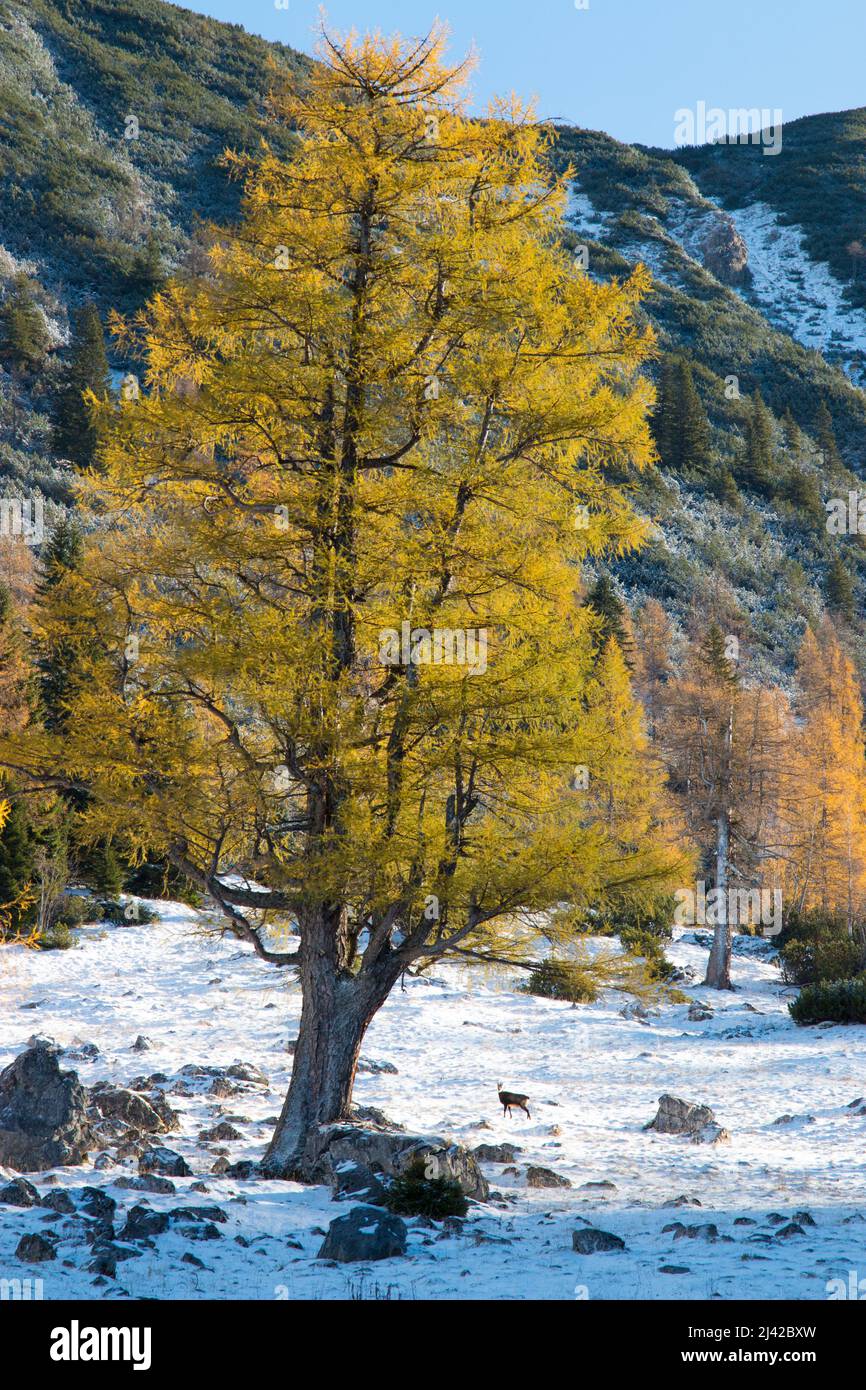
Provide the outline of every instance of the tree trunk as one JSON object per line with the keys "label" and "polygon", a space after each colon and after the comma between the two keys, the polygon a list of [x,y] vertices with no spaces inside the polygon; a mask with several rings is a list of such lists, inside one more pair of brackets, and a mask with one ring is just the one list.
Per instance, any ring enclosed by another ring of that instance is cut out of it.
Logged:
{"label": "tree trunk", "polygon": [[399,974],[399,968],[379,972],[376,976],[355,975],[335,964],[333,930],[327,918],[321,918],[302,935],[301,955],[302,1011],[289,1088],[280,1117],[262,1163],[263,1171],[274,1177],[289,1177],[300,1172],[308,1136],[319,1126],[348,1118],[358,1056],[367,1027],[388,995]]}
{"label": "tree trunk", "polygon": [[717,820],[716,868],[715,881],[717,907],[713,941],[704,985],[720,989],[731,989],[730,968],[732,948],[731,925],[728,919],[728,862],[730,835],[729,812],[723,809]]}

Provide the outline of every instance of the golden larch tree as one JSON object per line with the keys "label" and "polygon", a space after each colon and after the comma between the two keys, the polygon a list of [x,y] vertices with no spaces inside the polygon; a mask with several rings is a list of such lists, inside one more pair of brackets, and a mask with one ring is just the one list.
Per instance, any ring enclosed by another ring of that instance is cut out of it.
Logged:
{"label": "golden larch tree", "polygon": [[[470,952],[518,911],[541,913],[560,901],[601,902],[612,885],[669,883],[675,858],[646,805],[617,813],[620,790],[635,802],[634,763],[614,746],[609,709],[591,694],[596,662],[591,617],[579,604],[582,561],[638,545],[643,528],[605,474],[607,464],[642,466],[653,454],[645,418],[653,397],[642,368],[654,344],[634,314],[649,278],[641,267],[626,281],[595,284],[561,246],[567,179],[549,173],[549,133],[514,102],[495,105],[482,121],[465,115],[465,71],[447,66],[439,30],[420,43],[329,37],[306,89],[276,98],[273,116],[298,130],[297,157],[234,161],[246,180],[243,224],[215,235],[206,265],[168,286],[125,332],[147,364],[139,391],[132,382],[117,412],[106,406],[100,466],[82,498],[102,518],[80,569],[55,599],[56,623],[93,634],[65,736],[54,739],[36,729],[4,759],[86,788],[93,837],[122,833],[134,847],[158,848],[217,901],[231,929],[274,965],[298,969],[304,998],[290,1090],[264,1165],[273,1174],[300,1172],[310,1131],[347,1113],[359,1048],[370,1021],[406,968],[456,949]],[[615,811],[598,817],[573,784],[575,766],[598,778]],[[297,923],[298,953],[270,929],[275,912]]]}

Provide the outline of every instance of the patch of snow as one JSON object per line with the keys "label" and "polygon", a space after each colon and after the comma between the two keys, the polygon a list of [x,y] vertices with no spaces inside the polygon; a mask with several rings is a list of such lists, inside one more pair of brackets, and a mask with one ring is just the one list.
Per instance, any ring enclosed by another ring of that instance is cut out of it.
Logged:
{"label": "patch of snow", "polygon": [[826,264],[812,260],[806,251],[804,231],[798,226],[782,224],[774,210],[766,204],[756,203],[749,207],[732,211],[731,216],[749,251],[749,265],[753,278],[752,288],[743,295],[757,305],[774,326],[786,332],[806,347],[820,352],[829,360],[840,365],[857,386],[866,386],[866,311],[853,307],[845,300],[842,285]]}

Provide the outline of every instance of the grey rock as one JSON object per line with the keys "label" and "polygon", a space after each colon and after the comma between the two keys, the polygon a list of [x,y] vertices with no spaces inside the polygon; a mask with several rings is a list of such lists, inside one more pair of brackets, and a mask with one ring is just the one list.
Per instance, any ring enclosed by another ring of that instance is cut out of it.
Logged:
{"label": "grey rock", "polygon": [[398,1068],[392,1063],[385,1061],[379,1061],[361,1058],[358,1062],[357,1069],[358,1073],[371,1074],[398,1074]]}
{"label": "grey rock", "polygon": [[161,1195],[170,1195],[176,1193],[176,1185],[168,1178],[159,1176],[155,1174],[149,1174],[142,1176],[124,1176],[117,1180],[114,1185],[118,1188],[124,1190],[139,1191]]}
{"label": "grey rock", "polygon": [[582,1230],[575,1230],[572,1234],[572,1242],[573,1248],[578,1254],[586,1255],[601,1252],[626,1250],[625,1242],[619,1237],[611,1233],[590,1227]]}
{"label": "grey rock", "polygon": [[103,1118],[119,1121],[136,1129],[148,1133],[160,1133],[166,1131],[168,1127],[149,1101],[136,1091],[112,1086],[107,1083],[99,1083],[90,1089],[90,1097],[92,1109]]}
{"label": "grey rock", "polygon": [[529,1165],[526,1170],[527,1185],[531,1188],[570,1188],[572,1184],[568,1179],[545,1167],[534,1165]]}
{"label": "grey rock", "polygon": [[430,1177],[446,1177],[457,1181],[465,1195],[484,1201],[488,1196],[489,1188],[474,1155],[464,1148],[438,1136],[415,1136],[369,1126],[341,1123],[318,1128],[309,1137],[298,1175],[302,1181],[333,1183],[341,1164],[356,1163],[380,1173],[395,1177],[403,1173],[418,1159],[422,1159]]}
{"label": "grey rock", "polygon": [[474,1156],[481,1162],[487,1162],[500,1164],[513,1163],[522,1150],[519,1146],[507,1142],[500,1144],[482,1144],[475,1147],[473,1151]]}
{"label": "grey rock", "polygon": [[580,1190],[585,1191],[618,1191],[617,1187],[615,1183],[609,1180],[601,1180],[599,1181],[591,1181],[581,1184]]}
{"label": "grey rock", "polygon": [[37,1233],[22,1235],[15,1252],[16,1258],[26,1263],[38,1263],[52,1261],[57,1258],[55,1249],[48,1239]]}
{"label": "grey rock", "polygon": [[176,1177],[191,1176],[191,1170],[182,1156],[169,1148],[162,1146],[158,1146],[147,1149],[139,1158],[139,1173],[144,1174],[156,1173],[163,1176]]}
{"label": "grey rock", "polygon": [[245,1137],[231,1124],[223,1120],[211,1129],[201,1131],[198,1136],[199,1142],[217,1142],[236,1141]]}
{"label": "grey rock", "polygon": [[407,1225],[402,1219],[377,1207],[367,1205],[357,1207],[331,1222],[316,1258],[334,1260],[340,1262],[373,1261],[405,1255],[407,1239]]}
{"label": "grey rock", "polygon": [[83,1162],[94,1143],[86,1112],[86,1093],[74,1072],[60,1070],[56,1051],[48,1045],[39,1044],[19,1055],[0,1075],[0,1163],[18,1172],[36,1172]]}
{"label": "grey rock", "polygon": [[132,1052],[141,1053],[151,1050],[154,1045],[151,1039],[143,1035],[139,1035],[132,1045]]}
{"label": "grey rock", "polygon": [[136,1205],[130,1209],[124,1228],[120,1233],[120,1238],[124,1240],[137,1240],[150,1239],[167,1231],[169,1227],[169,1214],[162,1212],[158,1212],[142,1205]]}
{"label": "grey rock", "polygon": [[23,1208],[29,1208],[39,1205],[40,1199],[37,1189],[25,1179],[20,1177],[14,1179],[0,1190],[0,1203]]}
{"label": "grey rock", "polygon": [[645,1126],[645,1130],[653,1130],[659,1133],[677,1135],[699,1135],[707,1126],[715,1124],[715,1116],[712,1110],[706,1106],[689,1102],[665,1093],[659,1099],[659,1109],[654,1119]]}
{"label": "grey rock", "polygon": [[691,1004],[688,1011],[688,1020],[697,1022],[708,1021],[714,1018],[714,1012],[710,1007],[696,1002]]}

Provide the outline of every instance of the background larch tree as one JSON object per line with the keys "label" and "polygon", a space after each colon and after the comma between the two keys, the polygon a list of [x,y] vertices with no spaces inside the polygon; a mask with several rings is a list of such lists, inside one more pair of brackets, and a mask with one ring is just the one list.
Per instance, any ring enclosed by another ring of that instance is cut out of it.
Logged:
{"label": "background larch tree", "polygon": [[842,648],[831,620],[826,616],[816,630],[807,628],[798,657],[795,710],[800,722],[792,739],[787,768],[790,785],[787,816],[788,834],[788,894],[791,905],[801,912],[818,909],[843,915],[851,935],[866,903],[866,746],[863,703],[854,665]]}
{"label": "background larch tree", "polygon": [[[604,476],[606,463],[641,465],[653,455],[645,418],[653,397],[641,371],[653,344],[633,315],[649,278],[641,268],[626,283],[594,284],[559,246],[567,185],[547,170],[548,133],[512,102],[473,122],[462,114],[464,71],[445,66],[440,31],[421,43],[327,38],[308,90],[276,100],[274,115],[299,130],[297,158],[236,163],[247,183],[241,228],[216,234],[205,274],[165,288],[129,332],[147,361],[140,397],[105,406],[107,437],[86,493],[103,523],[53,605],[56,643],[85,629],[99,640],[73,644],[89,665],[62,735],[32,732],[3,758],[57,783],[80,782],[94,839],[122,831],[134,847],[157,847],[218,902],[232,930],[269,962],[298,969],[304,998],[290,1090],[264,1165],[273,1174],[299,1173],[311,1128],[346,1115],[363,1032],[405,969],[454,949],[475,952],[514,915],[676,881],[676,857],[646,795],[638,807],[633,763],[612,757],[610,708],[588,695],[597,657],[592,612],[580,607],[581,561],[638,544],[643,529]],[[472,665],[429,661],[423,630],[486,633],[486,658]],[[612,813],[596,817],[573,780],[577,765],[598,776]],[[412,660],[394,659],[386,635],[412,630]],[[298,924],[299,951],[273,931],[274,913]],[[611,655],[601,681],[626,683],[620,657]],[[586,506],[590,525],[575,527],[576,508]],[[631,809],[615,814],[620,783]]]}
{"label": "background larch tree", "polygon": [[730,890],[780,885],[778,859],[785,837],[782,813],[787,747],[787,705],[777,691],[745,684],[736,661],[728,654],[729,642],[715,621],[689,645],[682,676],[656,690],[659,739],[669,769],[671,788],[679,796],[688,829],[695,842],[702,847],[707,886],[725,895],[725,908],[714,913],[712,942],[704,984],[730,990],[733,925],[727,910]]}

